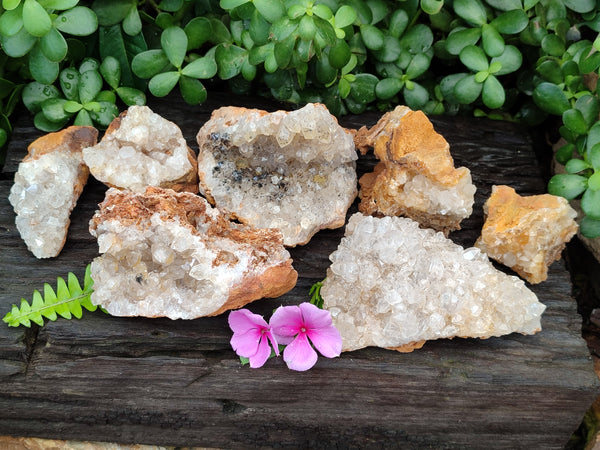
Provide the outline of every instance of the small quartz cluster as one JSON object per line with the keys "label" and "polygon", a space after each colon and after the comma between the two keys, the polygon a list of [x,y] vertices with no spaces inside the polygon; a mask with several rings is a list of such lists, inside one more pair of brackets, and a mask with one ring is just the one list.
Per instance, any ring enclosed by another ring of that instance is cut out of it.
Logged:
{"label": "small quartz cluster", "polygon": [[492,186],[492,193],[484,206],[485,221],[481,235],[475,244],[491,258],[511,268],[531,284],[539,283],[547,279],[549,265],[560,258],[567,242],[576,234],[578,227],[575,219],[577,214],[566,199],[548,194],[528,196],[519,196],[511,186]]}
{"label": "small quartz cluster", "polygon": [[70,215],[87,181],[89,172],[82,159],[82,148],[96,144],[98,131],[94,128],[72,126],[62,131],[45,135],[31,143],[28,148],[28,154],[20,164],[16,173],[14,183],[10,190],[9,199],[16,213],[16,226],[28,249],[38,258],[48,258],[57,256],[64,246],[70,222]]}
{"label": "small quartz cluster", "polygon": [[460,222],[471,215],[476,187],[472,184],[470,172],[466,167],[455,168],[447,141],[435,131],[432,124],[421,111],[413,111],[405,106],[400,106],[383,115],[376,125],[369,129],[363,127],[357,133],[355,139],[356,145],[364,155],[371,146],[380,162],[375,167],[374,172],[363,175],[359,181],[361,188],[359,210],[365,214],[409,217],[418,222],[423,226],[447,233],[460,228]]}
{"label": "small quartz cluster", "polygon": [[165,119],[146,106],[131,106],[112,122],[101,141],[95,146],[84,149],[83,154],[84,160],[93,176],[109,186],[143,192],[147,186],[170,188],[177,191],[198,192],[197,179],[197,165],[194,152],[189,148],[179,128],[172,122]]}
{"label": "small quartz cluster", "polygon": [[103,202],[90,223],[90,232],[97,238],[101,255],[92,261],[91,274],[94,281],[94,292],[91,297],[92,302],[103,307],[112,315],[180,318],[186,319],[219,314],[229,309],[235,309],[261,297],[278,297],[293,288],[298,277],[289,254],[283,246],[281,234],[277,230],[253,228],[231,222],[199,196],[187,192],[179,193],[172,190],[149,187],[142,193],[109,189]]}
{"label": "small quartz cluster", "polygon": [[278,111],[271,114],[261,110],[232,107],[224,107],[217,110],[198,132],[200,190],[209,200],[241,221],[256,227],[276,228],[282,231],[285,246],[305,245],[319,229],[341,227],[344,223],[347,210],[357,195],[355,163],[357,158],[352,133],[342,128],[324,106],[319,104],[309,104],[293,112]]}
{"label": "small quartz cluster", "polygon": [[440,232],[420,228],[417,222],[407,218],[391,217],[378,218],[357,213],[350,218],[345,235],[338,248],[329,258],[332,262],[321,290],[325,308],[331,312],[334,324],[342,336],[344,352],[368,346],[376,346],[410,352],[428,340],[457,337],[473,337],[484,338],[512,333],[534,334],[541,329],[540,318],[545,307],[518,277],[504,274],[493,267],[486,255],[476,248],[464,249],[447,238]]}

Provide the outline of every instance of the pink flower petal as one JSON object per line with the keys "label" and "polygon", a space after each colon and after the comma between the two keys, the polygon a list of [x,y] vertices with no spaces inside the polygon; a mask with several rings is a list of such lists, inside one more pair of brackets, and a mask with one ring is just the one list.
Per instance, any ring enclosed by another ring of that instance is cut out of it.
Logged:
{"label": "pink flower petal", "polygon": [[271,354],[271,348],[269,345],[267,338],[263,335],[258,346],[257,352],[252,356],[249,357],[250,368],[258,368],[264,365],[267,360]]}
{"label": "pink flower petal", "polygon": [[284,360],[290,369],[298,371],[305,371],[313,367],[317,360],[318,356],[317,354],[310,344],[305,333],[301,333],[284,349],[283,356]]}
{"label": "pink flower petal", "polygon": [[245,333],[234,333],[230,341],[230,343],[234,351],[240,356],[249,358],[257,353],[258,348],[262,335],[260,328],[256,328],[250,330]]}
{"label": "pink flower petal", "polygon": [[268,339],[277,357],[278,356],[280,355],[279,349],[278,342],[274,334],[270,331],[268,331],[265,335]]}
{"label": "pink flower petal", "polygon": [[258,326],[263,327],[268,327],[267,323],[262,316],[253,313],[246,309],[235,310],[229,313],[228,320],[229,326],[234,333],[245,333],[251,329]]}
{"label": "pink flower petal", "polygon": [[325,328],[331,326],[332,322],[331,315],[329,311],[321,309],[314,305],[305,301],[304,303],[300,304],[299,307],[301,311],[304,325],[307,329],[316,329]]}
{"label": "pink flower petal", "polygon": [[269,322],[270,326],[278,341],[284,345],[288,343],[290,339],[284,339],[287,337],[292,337],[299,333],[303,325],[301,310],[298,306],[280,306],[273,314]]}
{"label": "pink flower petal", "polygon": [[311,329],[306,332],[310,340],[317,350],[324,356],[330,358],[336,357],[340,355],[342,348],[342,340],[339,332],[333,325],[323,328],[316,330]]}

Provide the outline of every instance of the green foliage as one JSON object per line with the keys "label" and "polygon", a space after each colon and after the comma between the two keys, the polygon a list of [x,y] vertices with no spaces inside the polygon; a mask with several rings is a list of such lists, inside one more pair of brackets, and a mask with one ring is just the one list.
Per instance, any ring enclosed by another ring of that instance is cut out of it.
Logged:
{"label": "green foliage", "polygon": [[[227,89],[236,94],[256,93],[291,103],[322,102],[335,114],[359,113],[367,109],[386,110],[401,103],[431,114],[468,114],[519,120],[536,126],[551,116],[561,116],[561,134],[568,143],[557,153],[557,160],[564,164],[575,159],[567,168],[575,178],[558,178],[550,182],[549,191],[585,197],[584,210],[593,221],[600,178],[594,145],[600,141],[597,125],[600,108],[596,84],[588,82],[600,72],[600,12],[594,0],[290,0],[163,0],[159,2],[140,2],[133,0],[96,0],[82,4],[76,0],[3,0],[0,12],[0,91],[9,93],[0,99],[0,156],[11,131],[9,118],[19,94],[40,128],[51,132],[71,122],[105,127],[123,106],[145,103],[145,93],[161,98],[177,89],[188,104],[199,104],[207,98],[207,89]],[[598,224],[588,221],[585,230],[595,230]]]}
{"label": "green foliage", "polygon": [[323,284],[323,282],[318,282],[314,284],[313,284],[310,289],[309,294],[311,296],[310,303],[311,303],[320,308],[323,308],[323,304],[324,300],[321,296],[320,291]]}
{"label": "green foliage", "polygon": [[[59,79],[60,90],[49,84],[42,84],[36,81],[29,83],[23,90],[23,103],[34,116],[34,122],[37,127],[45,131],[55,131],[63,127],[72,120],[75,125],[86,125],[106,128],[118,114],[119,110],[115,103],[118,95],[125,105],[145,104],[146,99],[144,93],[134,88],[120,85],[121,75],[121,67],[117,59],[108,55],[101,63],[97,60],[92,58],[87,58],[82,61],[78,69],[67,67],[60,72]],[[107,84],[109,89],[102,90]]]}
{"label": "green foliage", "polygon": [[90,265],[88,265],[85,272],[83,289],[74,273],[69,272],[66,283],[62,277],[57,278],[56,292],[48,283],[44,283],[43,294],[34,289],[31,303],[22,298],[20,306],[12,305],[12,309],[4,316],[3,321],[12,327],[23,326],[30,327],[32,322],[42,326],[45,319],[54,321],[60,316],[66,319],[71,319],[72,317],[81,318],[84,308],[90,311],[94,311],[98,308],[90,302],[90,296],[93,291],[93,281],[90,275]]}

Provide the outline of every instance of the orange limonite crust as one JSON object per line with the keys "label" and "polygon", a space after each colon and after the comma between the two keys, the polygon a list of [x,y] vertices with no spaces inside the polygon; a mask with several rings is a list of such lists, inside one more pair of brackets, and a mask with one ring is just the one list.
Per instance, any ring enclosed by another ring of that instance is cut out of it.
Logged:
{"label": "orange limonite crust", "polygon": [[576,213],[568,204],[566,199],[548,194],[528,196],[521,196],[508,186],[494,186],[490,197],[484,205],[485,222],[482,229],[482,233],[475,245],[494,259],[510,267],[522,277],[531,283],[540,283],[548,278],[548,266],[561,257],[561,253],[567,243],[577,231],[578,227],[575,221]]}
{"label": "orange limonite crust", "polygon": [[465,217],[450,211],[440,214],[430,209],[427,201],[413,203],[414,197],[408,202],[406,197],[412,197],[405,192],[406,183],[418,176],[425,177],[432,183],[443,189],[451,189],[471,178],[468,168],[455,168],[447,141],[438,133],[423,112],[410,110],[407,106],[398,106],[395,110],[385,113],[377,123],[371,128],[362,127],[355,135],[355,145],[363,155],[372,147],[379,161],[373,172],[363,175],[359,181],[361,189],[359,193],[360,200],[359,210],[365,214],[373,215],[406,216],[418,221],[421,225],[445,232],[460,229],[460,221]]}

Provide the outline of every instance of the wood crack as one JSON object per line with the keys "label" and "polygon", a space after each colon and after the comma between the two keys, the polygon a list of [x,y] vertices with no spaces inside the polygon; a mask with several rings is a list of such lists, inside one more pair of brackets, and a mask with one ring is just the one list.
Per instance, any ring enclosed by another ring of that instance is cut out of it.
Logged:
{"label": "wood crack", "polygon": [[39,325],[33,325],[32,327],[27,329],[25,332],[23,339],[26,347],[25,352],[25,364],[24,375],[27,375],[29,373],[29,369],[32,363],[33,357],[38,340],[40,329]]}

